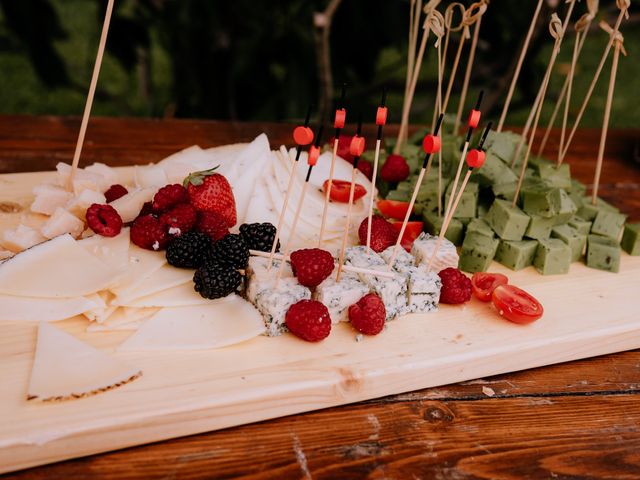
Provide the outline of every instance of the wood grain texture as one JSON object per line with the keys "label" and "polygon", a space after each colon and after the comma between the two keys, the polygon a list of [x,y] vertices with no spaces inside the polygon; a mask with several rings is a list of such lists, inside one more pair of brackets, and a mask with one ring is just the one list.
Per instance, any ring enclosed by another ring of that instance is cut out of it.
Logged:
{"label": "wood grain texture", "polygon": [[[107,478],[199,478],[203,477],[292,478],[640,478],[640,419],[637,391],[640,387],[640,351],[632,351],[409,393],[161,443],[28,470],[9,476],[17,478],[85,478],[96,475]],[[92,119],[87,136],[90,143],[86,162],[101,160],[112,165],[153,162],[176,150],[198,142],[202,147],[248,139],[265,129],[274,143],[288,139],[290,126],[207,122]],[[4,171],[33,171],[54,166],[57,161],[71,159],[78,120],[41,117],[0,117],[0,168]],[[636,220],[640,219],[640,173],[630,160],[638,130],[612,132],[606,153],[603,196],[619,206]],[[597,135],[581,131],[569,159],[575,176],[589,182],[595,160]],[[554,134],[548,146],[552,148],[557,138]]]}

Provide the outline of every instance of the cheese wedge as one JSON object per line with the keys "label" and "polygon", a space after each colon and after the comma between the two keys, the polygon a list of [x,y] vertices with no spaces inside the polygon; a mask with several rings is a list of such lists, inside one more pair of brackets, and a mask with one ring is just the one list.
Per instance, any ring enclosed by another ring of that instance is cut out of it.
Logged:
{"label": "cheese wedge", "polygon": [[56,401],[83,397],[103,392],[125,384],[141,376],[142,371],[108,355],[77,339],[71,335],[42,321],[38,329],[38,335],[34,361],[27,396],[27,400]]}
{"label": "cheese wedge", "polygon": [[198,305],[206,305],[211,303],[211,300],[204,298],[194,290],[194,286],[192,282],[188,282],[178,286],[163,290],[159,292],[132,300],[125,300],[120,302],[121,306],[134,307],[172,307]]}
{"label": "cheese wedge", "polygon": [[164,252],[157,252],[143,249],[131,243],[129,246],[129,258],[126,273],[118,279],[118,283],[110,287],[110,290],[117,295],[125,291],[135,288],[143,282],[163,266],[167,264]]}
{"label": "cheese wedge", "polygon": [[263,334],[265,330],[264,323],[258,311],[248,302],[234,294],[225,299],[211,301],[209,305],[167,308],[161,310],[141,326],[138,331],[126,340],[118,349],[125,351],[168,350],[189,350],[218,348],[239,343]]}
{"label": "cheese wedge", "polygon": [[118,290],[117,296],[112,303],[114,305],[124,305],[134,300],[160,292],[167,289],[192,282],[195,271],[190,269],[181,269],[166,264],[142,280],[139,284],[127,289]]}
{"label": "cheese wedge", "polygon": [[64,234],[53,239],[42,243],[20,253],[0,265],[0,294],[4,294],[29,297],[59,298],[75,298],[103,290],[115,281],[119,273],[117,269],[107,265],[83,248],[68,234]]}
{"label": "cheese wedge", "polygon": [[40,321],[49,322],[62,320],[73,317],[91,309],[95,309],[104,308],[104,304],[85,297],[69,298],[55,298],[21,297],[0,294],[0,321],[15,321],[38,322]]}

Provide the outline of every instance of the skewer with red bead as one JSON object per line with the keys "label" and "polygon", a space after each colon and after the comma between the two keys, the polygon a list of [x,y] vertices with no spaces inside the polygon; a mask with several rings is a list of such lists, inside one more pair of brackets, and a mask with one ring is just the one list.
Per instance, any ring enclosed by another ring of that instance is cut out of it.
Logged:
{"label": "skewer with red bead", "polygon": [[378,126],[376,143],[372,176],[372,189],[369,206],[367,229],[367,238],[366,243],[367,249],[370,249],[371,239],[371,227],[375,194],[375,188],[377,177],[378,166],[381,144],[383,127],[386,123],[387,119],[388,110],[386,106],[386,87],[383,88],[381,102],[376,113],[376,125]]}

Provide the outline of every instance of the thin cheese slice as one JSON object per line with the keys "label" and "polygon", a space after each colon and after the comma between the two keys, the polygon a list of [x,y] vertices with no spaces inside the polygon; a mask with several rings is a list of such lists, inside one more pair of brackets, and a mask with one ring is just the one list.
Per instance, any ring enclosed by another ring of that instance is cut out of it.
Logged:
{"label": "thin cheese slice", "polygon": [[106,264],[84,249],[69,234],[65,234],[48,241],[44,242],[29,249],[13,257],[0,265],[0,293],[17,296],[55,298],[61,297],[68,298],[74,298],[97,292],[104,289],[115,281],[120,273],[117,269]]}
{"label": "thin cheese slice", "polygon": [[195,271],[190,269],[181,269],[166,264],[148,276],[141,282],[132,288],[120,290],[112,303],[114,305],[123,305],[134,300],[163,291],[170,288],[188,283],[192,283],[193,277]]}
{"label": "thin cheese slice", "polygon": [[107,264],[119,269],[127,269],[129,262],[129,251],[130,241],[129,228],[123,228],[118,236],[112,237],[104,237],[97,234],[87,238],[79,240],[79,244],[89,252]]}
{"label": "thin cheese slice", "polygon": [[163,266],[167,264],[164,252],[157,252],[143,249],[133,244],[130,244],[129,251],[129,261],[126,273],[123,277],[121,277],[116,285],[110,287],[110,291],[117,295],[125,291],[130,290],[135,288],[153,275],[158,270]]}
{"label": "thin cheese slice", "polygon": [[205,305],[211,303],[211,300],[203,298],[200,294],[195,291],[192,281],[149,295],[128,301],[122,301],[120,305],[131,307],[172,307],[198,305]]}
{"label": "thin cheese slice", "polygon": [[89,321],[101,323],[108,319],[115,311],[118,307],[110,304],[114,296],[111,292],[106,290],[86,297],[100,304],[100,306],[83,312],[83,314]]}
{"label": "thin cheese slice", "polygon": [[218,348],[231,345],[245,341],[262,334],[265,330],[264,323],[258,311],[248,302],[235,295],[223,301],[212,301],[209,305],[203,306],[176,307],[163,309],[142,325],[137,332],[127,339],[118,349],[127,351],[162,350],[189,350]]}
{"label": "thin cheese slice", "polygon": [[85,297],[67,298],[56,298],[20,297],[0,294],[0,321],[50,322],[70,318],[92,309],[104,308],[104,304]]}
{"label": "thin cheese slice", "polygon": [[42,321],[39,325],[37,343],[27,398],[31,400],[52,401],[79,398],[103,392],[132,381],[142,375],[141,371],[92,347],[69,334]]}
{"label": "thin cheese slice", "polygon": [[160,310],[157,308],[140,308],[118,307],[107,320],[101,323],[92,322],[87,327],[86,332],[110,331],[129,330],[136,330],[142,323]]}

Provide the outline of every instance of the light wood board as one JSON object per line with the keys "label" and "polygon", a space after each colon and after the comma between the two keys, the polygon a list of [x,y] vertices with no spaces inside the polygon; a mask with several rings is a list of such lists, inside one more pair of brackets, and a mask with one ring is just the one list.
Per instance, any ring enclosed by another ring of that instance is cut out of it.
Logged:
{"label": "light wood board", "polygon": [[[327,341],[311,345],[288,335],[276,338],[261,337],[232,347],[209,351],[141,353],[113,353],[144,370],[142,378],[122,387],[90,398],[51,404],[32,403],[25,400],[36,337],[36,324],[0,323],[0,473],[66,459],[191,434],[213,430],[393,394],[640,347],[640,258],[624,254],[619,275],[590,269],[579,263],[572,264],[570,275],[543,277],[530,268],[514,273],[495,263],[493,270],[508,274],[511,282],[526,289],[543,303],[546,315],[533,325],[521,326],[502,320],[490,305],[473,300],[465,306],[442,306],[436,313],[403,317],[389,323],[383,334],[356,342],[356,333],[345,323],[335,327]],[[32,186],[48,178],[51,174],[17,174],[0,176],[0,203],[7,199],[27,206]],[[111,352],[131,333],[127,332],[85,332],[87,321],[77,318],[55,324],[104,351]],[[18,222],[21,213],[0,213],[0,231]]]}

